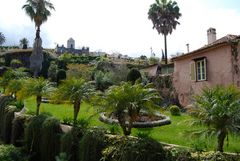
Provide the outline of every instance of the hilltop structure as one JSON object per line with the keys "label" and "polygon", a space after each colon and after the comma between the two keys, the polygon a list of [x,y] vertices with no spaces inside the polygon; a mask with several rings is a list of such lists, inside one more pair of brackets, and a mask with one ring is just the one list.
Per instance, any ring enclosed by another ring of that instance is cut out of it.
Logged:
{"label": "hilltop structure", "polygon": [[78,55],[85,54],[89,54],[89,47],[83,47],[80,49],[75,49],[75,40],[73,38],[69,38],[71,39],[68,39],[67,43],[67,47],[64,47],[64,45],[60,46],[58,44],[55,50],[56,54],[59,55],[66,53],[74,54]]}

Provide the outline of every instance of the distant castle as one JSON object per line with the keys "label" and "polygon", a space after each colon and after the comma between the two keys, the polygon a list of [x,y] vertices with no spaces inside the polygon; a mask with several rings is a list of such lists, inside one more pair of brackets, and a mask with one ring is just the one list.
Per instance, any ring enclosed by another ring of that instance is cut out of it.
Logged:
{"label": "distant castle", "polygon": [[68,39],[67,43],[67,47],[64,47],[64,45],[61,46],[57,45],[56,50],[56,54],[59,55],[66,53],[77,54],[77,55],[84,54],[89,54],[89,47],[82,47],[82,49],[75,49],[75,40],[73,38],[69,38],[71,39]]}

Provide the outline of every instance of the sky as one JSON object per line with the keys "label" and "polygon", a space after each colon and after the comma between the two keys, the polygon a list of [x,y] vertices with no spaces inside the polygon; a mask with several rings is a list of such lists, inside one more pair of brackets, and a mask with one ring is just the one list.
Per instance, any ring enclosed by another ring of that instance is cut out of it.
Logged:
{"label": "sky", "polygon": [[[70,0],[66,1],[62,0],[50,0],[54,5],[55,9],[48,21],[41,26],[41,36],[43,40],[43,48],[55,48],[57,44],[66,46],[67,41],[71,36],[75,41],[75,48],[81,48],[87,45],[91,51],[100,51],[110,53],[119,53],[133,57],[138,57],[142,55],[150,57],[152,49],[156,56],[161,58],[163,48],[164,51],[164,39],[163,35],[159,35],[152,27],[152,23],[148,18],[147,14],[150,6],[156,0]],[[229,34],[240,35],[240,0],[175,0],[178,4],[182,16],[179,20],[180,24],[172,34],[167,37],[168,54],[169,56],[187,52],[186,44],[190,45],[190,51],[197,49],[207,44],[207,29],[211,27],[216,28],[217,35],[217,39]],[[1,0],[0,19],[0,31],[5,35],[6,39],[5,45],[19,45],[19,40],[26,37],[30,42],[31,47],[35,36],[35,25],[25,13],[22,7],[26,2],[26,0]]]}

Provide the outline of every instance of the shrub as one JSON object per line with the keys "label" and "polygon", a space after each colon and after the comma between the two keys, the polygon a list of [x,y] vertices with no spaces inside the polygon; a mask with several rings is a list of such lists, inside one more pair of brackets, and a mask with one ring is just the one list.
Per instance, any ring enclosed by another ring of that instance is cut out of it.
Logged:
{"label": "shrub", "polygon": [[171,106],[169,110],[170,110],[171,115],[176,116],[180,116],[181,115],[180,110],[180,108],[178,106],[174,105],[172,106]]}
{"label": "shrub", "polygon": [[127,76],[127,81],[130,81],[134,84],[136,80],[141,78],[141,74],[138,69],[134,68],[132,69],[131,69]]}
{"label": "shrub", "polygon": [[171,155],[167,156],[167,154],[160,143],[152,139],[148,138],[143,138],[139,139],[133,138],[121,138],[116,141],[116,137],[115,139],[111,141],[113,145],[109,146],[103,151],[104,157],[104,159],[114,161],[164,161],[170,161],[171,159]]}
{"label": "shrub", "polygon": [[25,122],[31,117],[29,117],[26,115],[20,115],[22,116],[18,116],[14,118],[12,124],[12,128],[11,143],[15,146],[20,147],[18,146],[23,146],[24,144],[24,134]]}
{"label": "shrub", "polygon": [[3,121],[2,137],[2,139],[6,145],[7,144],[10,143],[11,139],[12,126],[12,122],[14,118],[14,112],[16,112],[16,107],[12,106],[8,106],[5,110],[5,113]]}
{"label": "shrub", "polygon": [[58,69],[57,76],[57,83],[58,83],[62,80],[66,79],[66,71],[62,69],[60,69],[59,71]]}
{"label": "shrub", "polygon": [[0,145],[0,160],[3,161],[27,161],[27,158],[24,153],[21,152],[21,149],[17,148],[12,145]]}
{"label": "shrub", "polygon": [[24,65],[22,63],[21,61],[17,59],[12,59],[14,60],[11,60],[10,66],[13,68],[18,68]]}
{"label": "shrub", "polygon": [[72,130],[65,134],[61,137],[61,151],[62,153],[66,153],[66,155],[70,157],[69,160],[72,161],[79,161],[79,145],[80,139],[81,139],[83,135],[83,131],[82,128],[77,127],[73,127]]}
{"label": "shrub", "polygon": [[1,97],[0,95],[0,137],[2,137],[3,128],[4,122],[5,110],[7,106],[11,101],[11,97],[2,95]]}
{"label": "shrub", "polygon": [[41,161],[53,161],[56,155],[59,154],[60,150],[60,139],[62,132],[60,125],[60,121],[53,117],[48,117],[50,118],[45,119],[42,125],[41,135],[40,150]]}
{"label": "shrub", "polygon": [[42,130],[42,125],[45,119],[49,116],[45,115],[42,114],[38,116],[34,116],[30,121],[26,128],[25,139],[25,144],[27,152],[30,154],[30,158],[29,161],[41,161],[40,154],[40,146]]}
{"label": "shrub", "polygon": [[84,135],[80,142],[80,160],[83,161],[98,161],[103,157],[102,155],[102,151],[105,147],[106,146],[105,131],[102,129],[89,129]]}

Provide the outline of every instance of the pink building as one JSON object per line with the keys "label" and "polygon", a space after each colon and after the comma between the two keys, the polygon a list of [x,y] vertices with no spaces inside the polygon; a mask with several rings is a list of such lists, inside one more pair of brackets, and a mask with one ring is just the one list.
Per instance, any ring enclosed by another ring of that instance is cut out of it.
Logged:
{"label": "pink building", "polygon": [[240,49],[240,36],[228,35],[217,40],[216,39],[216,31],[214,28],[210,28],[207,32],[208,36],[208,45],[191,52],[173,58],[174,64],[173,83],[179,99],[181,105],[185,106],[192,103],[193,99],[193,96],[200,93],[203,87],[207,86],[209,87],[221,84],[222,85],[228,85],[233,84],[240,87],[240,57],[239,53]]}

